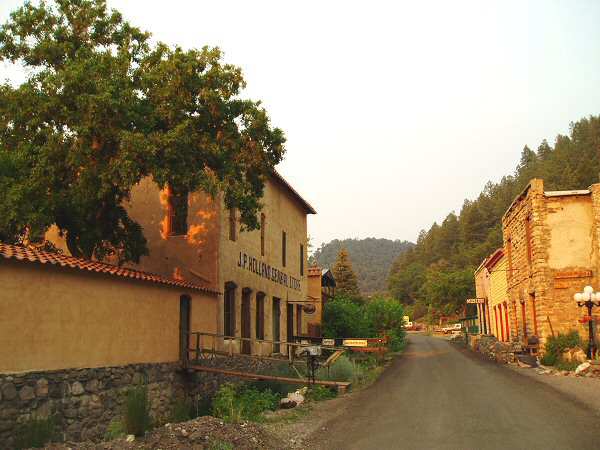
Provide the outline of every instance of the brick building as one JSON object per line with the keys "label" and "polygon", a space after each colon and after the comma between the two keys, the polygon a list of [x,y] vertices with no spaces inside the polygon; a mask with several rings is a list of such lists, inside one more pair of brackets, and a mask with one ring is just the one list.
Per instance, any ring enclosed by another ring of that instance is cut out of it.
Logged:
{"label": "brick building", "polygon": [[600,289],[598,283],[600,228],[600,184],[595,184],[585,190],[563,191],[544,191],[543,179],[533,179],[519,196],[512,203],[502,219],[504,250],[506,261],[508,311],[510,324],[509,333],[512,340],[524,342],[532,335],[539,336],[542,346],[548,336],[577,329],[582,337],[587,337],[587,327],[578,322],[584,313],[573,300],[573,295],[587,285]]}

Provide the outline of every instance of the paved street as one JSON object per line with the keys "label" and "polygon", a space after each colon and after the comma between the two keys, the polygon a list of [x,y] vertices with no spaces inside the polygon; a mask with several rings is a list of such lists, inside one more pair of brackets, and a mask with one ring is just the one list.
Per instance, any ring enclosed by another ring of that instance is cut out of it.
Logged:
{"label": "paved street", "polygon": [[395,362],[374,385],[356,395],[340,413],[326,425],[314,446],[330,449],[532,449],[600,449],[600,416],[587,407],[546,385],[509,369],[481,359],[441,339],[414,334],[409,337],[410,344],[405,354]]}

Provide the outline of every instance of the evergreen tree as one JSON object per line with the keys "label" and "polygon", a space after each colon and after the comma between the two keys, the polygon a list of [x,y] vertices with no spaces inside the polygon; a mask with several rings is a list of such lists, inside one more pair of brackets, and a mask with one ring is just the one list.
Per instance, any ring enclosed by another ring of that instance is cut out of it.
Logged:
{"label": "evergreen tree", "polygon": [[360,296],[357,277],[353,269],[347,250],[343,247],[339,253],[335,264],[332,270],[336,283],[336,291],[337,295],[347,297],[353,299],[358,299]]}
{"label": "evergreen tree", "polygon": [[452,313],[461,307],[465,298],[472,295],[474,286],[473,272],[483,259],[502,245],[501,219],[507,208],[532,178],[543,178],[545,190],[565,190],[586,188],[593,183],[597,183],[600,169],[600,117],[592,116],[571,124],[569,136],[557,135],[553,146],[544,140],[535,152],[525,145],[513,175],[504,176],[498,183],[488,182],[479,196],[474,200],[465,200],[459,215],[450,214],[440,226],[436,222],[428,229],[420,232],[416,246],[401,254],[392,264],[388,280],[388,289],[401,303],[410,304],[413,311],[435,311],[439,313]]}

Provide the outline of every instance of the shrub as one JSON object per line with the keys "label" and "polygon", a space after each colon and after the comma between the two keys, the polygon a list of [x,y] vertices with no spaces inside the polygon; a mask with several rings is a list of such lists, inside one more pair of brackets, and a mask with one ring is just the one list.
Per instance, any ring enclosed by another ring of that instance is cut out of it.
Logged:
{"label": "shrub", "polygon": [[568,362],[561,359],[556,363],[556,367],[558,370],[562,370],[573,371],[578,367],[579,363],[580,362],[574,361],[572,361]]}
{"label": "shrub", "polygon": [[540,364],[547,366],[553,366],[557,363],[557,359],[556,355],[552,354],[553,353],[546,352],[540,360]]}
{"label": "shrub", "polygon": [[[549,336],[546,342],[544,358],[541,359],[549,363],[544,365],[553,365],[560,360],[564,351],[570,348],[580,346],[580,339],[578,331],[573,330],[566,334],[559,333],[555,336]],[[553,360],[555,363],[550,364]]]}
{"label": "shrub", "polygon": [[208,450],[234,450],[234,446],[230,443],[225,441],[217,440],[213,440],[209,443],[208,448]]}
{"label": "shrub", "polygon": [[115,418],[110,422],[104,435],[104,439],[108,441],[116,439],[125,435],[125,430],[123,422],[120,418]]}
{"label": "shrub", "polygon": [[174,423],[184,422],[190,420],[194,417],[194,409],[191,403],[185,399],[178,399],[174,402],[171,414],[171,421]]}
{"label": "shrub", "polygon": [[262,413],[268,410],[275,410],[278,406],[280,397],[269,390],[260,391],[252,387],[241,385],[235,385],[231,383],[225,383],[218,390],[213,401],[212,411],[214,416],[221,418],[228,422],[237,422],[244,420],[258,421],[262,419]]}
{"label": "shrub", "polygon": [[329,368],[325,367],[321,367],[317,372],[317,378],[319,379],[331,381],[352,381],[357,370],[356,365],[345,355],[343,355],[335,361]]}
{"label": "shrub", "polygon": [[[252,387],[260,391],[270,391],[279,394],[281,398],[287,396],[287,394],[296,390],[298,386],[295,384],[290,384],[277,381],[255,381],[247,384],[247,386]],[[271,375],[290,378],[298,378],[298,373],[287,363],[279,364],[270,370],[262,371]]]}
{"label": "shrub", "polygon": [[148,399],[147,387],[144,385],[132,388],[128,391],[125,406],[124,423],[127,434],[132,434],[136,436],[142,436],[151,428],[150,407]]}
{"label": "shrub", "polygon": [[347,338],[368,336],[370,330],[365,320],[363,306],[359,305],[351,300],[346,298],[337,297],[326,303],[323,312],[323,336],[331,338]]}
{"label": "shrub", "polygon": [[317,401],[321,401],[331,399],[337,397],[337,392],[334,390],[324,386],[318,385],[312,385],[308,390],[306,396],[307,400]]}
{"label": "shrub", "polygon": [[22,424],[17,428],[16,435],[15,446],[17,449],[36,448],[40,448],[51,441],[57,438],[57,425],[55,419],[52,417],[46,418],[32,419]]}

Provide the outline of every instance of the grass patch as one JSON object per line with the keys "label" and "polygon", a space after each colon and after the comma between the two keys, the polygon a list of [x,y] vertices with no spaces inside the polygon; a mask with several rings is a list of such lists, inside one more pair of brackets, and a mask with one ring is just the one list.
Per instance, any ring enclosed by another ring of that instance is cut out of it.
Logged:
{"label": "grass patch", "polygon": [[40,448],[46,444],[58,438],[58,429],[56,420],[52,417],[46,418],[32,419],[18,426],[16,433],[15,449]]}
{"label": "grass patch", "polygon": [[110,422],[104,435],[104,440],[108,441],[112,440],[117,439],[126,435],[125,429],[122,418],[115,418]]}
{"label": "grass patch", "polygon": [[279,401],[279,396],[269,390],[260,391],[253,387],[241,384],[237,385],[230,383],[225,383],[218,390],[213,401],[212,411],[214,416],[223,419],[224,421],[236,423],[243,420],[260,421],[264,419],[263,414],[265,411],[278,409]]}
{"label": "grass patch", "polygon": [[136,436],[143,436],[147,431],[151,429],[150,404],[149,405],[147,386],[141,385],[130,389],[127,393],[125,405],[124,421],[124,427],[127,434],[132,434]]}

